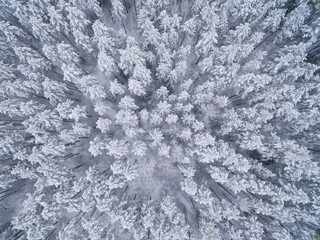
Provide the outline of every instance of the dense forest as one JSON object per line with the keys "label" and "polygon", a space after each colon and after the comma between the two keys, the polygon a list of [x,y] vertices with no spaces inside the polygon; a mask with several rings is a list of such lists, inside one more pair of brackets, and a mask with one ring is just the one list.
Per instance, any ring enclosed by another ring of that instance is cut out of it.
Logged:
{"label": "dense forest", "polygon": [[0,0],[0,239],[21,240],[189,240],[314,240],[320,228],[320,196],[319,192],[320,172],[320,2],[314,0]]}

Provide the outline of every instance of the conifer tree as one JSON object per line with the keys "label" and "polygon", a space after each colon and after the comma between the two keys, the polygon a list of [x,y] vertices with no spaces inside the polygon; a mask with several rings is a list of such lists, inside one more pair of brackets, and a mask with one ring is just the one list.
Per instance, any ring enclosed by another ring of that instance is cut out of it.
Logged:
{"label": "conifer tree", "polygon": [[319,3],[315,0],[218,0],[162,1],[148,0],[29,0],[0,0],[0,235],[0,239],[63,239],[67,240],[92,239],[156,239],[160,240],[183,239],[248,239],[252,240],[289,239],[311,240],[319,227],[319,139],[319,110],[320,30]]}

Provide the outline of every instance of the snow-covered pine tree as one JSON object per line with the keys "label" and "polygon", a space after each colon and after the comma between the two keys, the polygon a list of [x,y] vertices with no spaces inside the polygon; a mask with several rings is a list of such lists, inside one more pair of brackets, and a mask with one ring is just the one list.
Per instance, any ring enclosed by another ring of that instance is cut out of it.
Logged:
{"label": "snow-covered pine tree", "polygon": [[319,156],[320,76],[320,6],[318,0],[219,0],[215,1],[199,0],[180,1],[158,0],[0,0],[0,239],[60,240],[99,239],[135,240],[209,239],[227,240],[240,239],[265,240],[274,239],[311,240],[319,229],[320,203],[318,184],[320,179]]}

